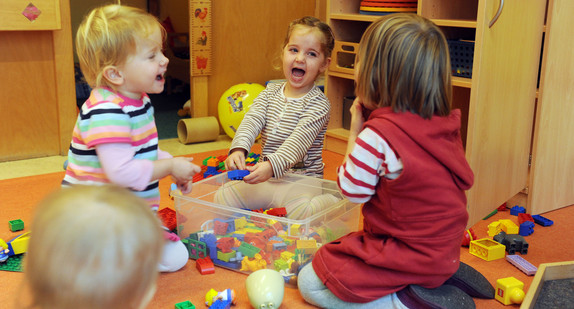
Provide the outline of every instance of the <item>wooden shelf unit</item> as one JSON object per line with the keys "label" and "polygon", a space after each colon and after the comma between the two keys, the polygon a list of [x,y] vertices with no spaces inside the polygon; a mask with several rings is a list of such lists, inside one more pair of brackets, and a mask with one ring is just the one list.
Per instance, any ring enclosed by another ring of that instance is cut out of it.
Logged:
{"label": "wooden shelf unit", "polygon": [[[462,110],[462,132],[468,160],[475,174],[475,185],[468,191],[469,227],[475,223],[501,204],[526,188],[529,177],[529,159],[531,151],[533,123],[535,109],[536,83],[538,74],[546,5],[545,1],[527,0],[506,0],[499,19],[489,28],[489,23],[495,15],[499,5],[498,1],[476,0],[418,0],[417,14],[430,19],[442,29],[448,39],[461,39],[475,42],[472,78],[453,77],[453,107]],[[325,149],[345,153],[348,131],[342,128],[343,98],[354,94],[353,74],[337,72],[329,70],[326,75],[326,92],[332,104],[332,113],[325,144]],[[335,34],[336,40],[358,44],[365,29],[381,16],[359,15],[360,0],[330,0],[327,5],[327,19]]]}

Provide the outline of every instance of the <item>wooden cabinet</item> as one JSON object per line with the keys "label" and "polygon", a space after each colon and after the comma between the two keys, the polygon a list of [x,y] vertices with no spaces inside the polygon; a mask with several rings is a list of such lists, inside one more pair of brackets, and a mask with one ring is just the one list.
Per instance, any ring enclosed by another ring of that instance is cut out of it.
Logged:
{"label": "wooden cabinet", "polygon": [[[42,12],[36,20],[30,21],[20,14],[30,2],[12,0],[3,2],[0,11],[0,70],[4,74],[0,74],[0,131],[2,135],[0,146],[0,161],[6,161],[54,155],[66,155],[76,116],[76,106],[69,1],[45,0],[31,2]],[[43,22],[50,20],[52,24]]]}
{"label": "wooden cabinet", "polygon": [[[506,0],[497,20],[493,22],[500,5],[499,0],[419,0],[417,13],[435,22],[444,32],[448,39],[461,39],[475,42],[471,78],[453,77],[453,106],[463,111],[463,126],[462,131],[466,149],[466,156],[475,174],[475,184],[468,193],[469,226],[474,224],[497,207],[524,189],[529,181],[529,159],[531,150],[536,91],[546,7],[546,1],[536,0]],[[342,97],[353,95],[353,75],[335,71],[328,71],[326,81],[326,91],[332,105],[332,116],[324,148],[344,153],[348,131],[342,128]],[[333,0],[328,3],[328,21],[334,30],[337,40],[358,43],[367,25],[380,17],[358,14],[360,1]],[[332,61],[338,61],[336,52]]]}
{"label": "wooden cabinet", "polygon": [[0,7],[0,30],[22,30],[26,31],[37,30],[52,30],[61,29],[60,10],[60,0],[35,0],[33,1],[2,1],[2,5]]}
{"label": "wooden cabinet", "polygon": [[574,192],[573,188],[574,180],[574,109],[571,105],[574,101],[574,42],[570,31],[574,25],[574,2],[570,0],[549,0],[544,44],[540,78],[540,90],[535,119],[536,119],[533,138],[532,163],[528,188],[528,208],[533,213],[540,213],[574,204]]}

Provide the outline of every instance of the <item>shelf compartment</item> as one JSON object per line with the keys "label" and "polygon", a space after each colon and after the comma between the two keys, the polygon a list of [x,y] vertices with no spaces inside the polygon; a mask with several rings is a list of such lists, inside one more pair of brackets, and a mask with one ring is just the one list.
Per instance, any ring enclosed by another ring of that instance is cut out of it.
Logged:
{"label": "shelf compartment", "polygon": [[329,72],[336,72],[354,75],[354,67],[356,55],[358,49],[359,43],[344,42],[340,41],[335,41],[335,45],[333,51],[332,59],[329,68]]}
{"label": "shelf compartment", "polygon": [[[431,1],[419,1],[418,8],[418,14],[432,20],[444,20],[448,22],[459,20],[462,21],[474,21],[476,24],[478,8],[478,0],[435,0]],[[460,27],[460,24],[455,26]]]}

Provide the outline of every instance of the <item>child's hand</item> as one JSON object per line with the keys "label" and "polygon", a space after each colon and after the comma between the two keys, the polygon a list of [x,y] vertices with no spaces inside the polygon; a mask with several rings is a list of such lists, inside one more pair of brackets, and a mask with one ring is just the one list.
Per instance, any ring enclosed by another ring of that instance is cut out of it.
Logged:
{"label": "child's hand", "polygon": [[177,186],[179,190],[180,190],[182,194],[189,194],[192,190],[192,181],[186,181],[188,182],[178,183],[177,182]]}
{"label": "child's hand", "polygon": [[229,155],[225,161],[225,166],[226,170],[235,170],[237,169],[242,170],[246,169],[245,158],[245,154],[243,150],[235,150]]}
{"label": "child's hand", "polygon": [[179,187],[179,185],[187,182],[192,181],[194,175],[202,170],[200,167],[192,163],[193,158],[185,157],[174,157],[172,164],[172,175],[175,179]]}
{"label": "child's hand", "polygon": [[272,166],[270,162],[266,161],[267,162],[260,162],[253,166],[248,166],[247,169],[251,173],[242,179],[246,183],[251,184],[255,184],[263,182],[269,180],[273,175],[273,171]]}
{"label": "child's hand", "polygon": [[362,129],[365,119],[363,114],[364,110],[367,110],[359,99],[358,96],[354,101],[350,109],[351,117],[350,131],[354,132],[358,134]]}

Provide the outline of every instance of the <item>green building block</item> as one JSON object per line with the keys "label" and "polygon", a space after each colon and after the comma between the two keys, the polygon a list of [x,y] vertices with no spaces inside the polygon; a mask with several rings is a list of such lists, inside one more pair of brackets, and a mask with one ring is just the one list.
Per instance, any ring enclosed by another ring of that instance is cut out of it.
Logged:
{"label": "green building block", "polygon": [[24,229],[24,221],[20,219],[15,219],[17,220],[13,220],[9,221],[10,230],[13,232],[20,231]]}
{"label": "green building block", "polygon": [[232,257],[233,259],[236,255],[236,251],[232,250],[231,252],[226,253],[220,252],[222,251],[217,251],[217,255],[218,259],[227,262],[229,262]]}
{"label": "green building block", "polygon": [[21,255],[10,256],[5,262],[1,263],[0,264],[0,271],[22,272],[22,262],[23,254],[19,254]]}
{"label": "green building block", "polygon": [[189,301],[184,301],[186,302],[182,302],[175,304],[175,309],[195,309],[195,306]]}
{"label": "green building block", "polygon": [[244,242],[243,241],[238,249],[244,256],[249,256],[247,257],[253,258],[261,249],[254,246],[248,243]]}

